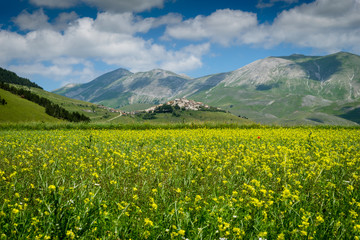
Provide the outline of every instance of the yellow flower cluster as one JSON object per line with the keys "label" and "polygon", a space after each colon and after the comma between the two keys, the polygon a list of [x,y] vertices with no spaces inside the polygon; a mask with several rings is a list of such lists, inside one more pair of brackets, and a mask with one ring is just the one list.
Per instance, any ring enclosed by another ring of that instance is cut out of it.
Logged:
{"label": "yellow flower cluster", "polygon": [[0,131],[0,228],[1,238],[10,239],[185,239],[358,239],[360,235],[360,129],[341,128],[259,128],[255,129],[243,129],[117,130],[96,130]]}

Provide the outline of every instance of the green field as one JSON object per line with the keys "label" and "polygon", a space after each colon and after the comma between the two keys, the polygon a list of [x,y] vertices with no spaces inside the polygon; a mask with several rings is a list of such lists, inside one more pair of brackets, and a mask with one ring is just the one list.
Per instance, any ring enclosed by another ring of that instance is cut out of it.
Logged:
{"label": "green field", "polygon": [[0,88],[0,96],[7,101],[7,105],[0,105],[0,123],[13,122],[11,123],[28,122],[60,122],[62,121],[50,116],[45,113],[45,108],[11,93]]}
{"label": "green field", "polygon": [[209,129],[205,128],[168,130],[162,129],[134,130],[57,129],[51,130],[17,130],[13,128],[0,130],[0,239],[261,239],[358,239],[360,235],[360,130],[356,128],[263,128],[243,129],[237,128]]}
{"label": "green field", "polygon": [[98,107],[98,105],[83,101],[69,98],[40,89],[36,88],[30,88],[32,92],[40,96],[48,99],[54,103],[59,105],[67,110],[71,112],[78,112],[83,114],[90,118],[94,122],[106,122],[110,118],[114,117],[118,115],[118,113],[112,113],[105,109]]}

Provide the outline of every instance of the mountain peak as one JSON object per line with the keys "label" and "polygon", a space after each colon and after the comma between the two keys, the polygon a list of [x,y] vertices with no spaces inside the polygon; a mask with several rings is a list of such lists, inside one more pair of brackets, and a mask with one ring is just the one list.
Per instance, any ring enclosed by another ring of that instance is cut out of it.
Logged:
{"label": "mountain peak", "polygon": [[107,85],[123,77],[128,76],[133,74],[133,73],[124,68],[120,68],[115,70],[104,74],[96,78],[87,84],[88,85],[92,85],[97,84],[95,85],[102,84],[103,84],[103,86]]}
{"label": "mountain peak", "polygon": [[154,69],[153,69],[148,72],[151,72],[157,74],[162,73],[171,74],[178,75],[176,73],[166,70],[158,68]]}
{"label": "mountain peak", "polygon": [[182,76],[175,73],[167,70],[156,68],[158,69],[153,69],[149,71],[145,72],[140,72],[136,74],[139,74],[146,75],[157,78],[166,78],[171,76],[175,76],[180,77]]}
{"label": "mountain peak", "polygon": [[128,70],[124,68],[119,68],[111,72],[124,73],[131,74],[133,73]]}

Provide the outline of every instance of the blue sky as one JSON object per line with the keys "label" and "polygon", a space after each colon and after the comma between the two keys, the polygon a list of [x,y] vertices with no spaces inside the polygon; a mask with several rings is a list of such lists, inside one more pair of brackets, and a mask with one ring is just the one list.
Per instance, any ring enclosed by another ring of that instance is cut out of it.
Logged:
{"label": "blue sky", "polygon": [[0,2],[0,66],[13,71],[21,76],[26,77],[42,86],[47,90],[53,90],[69,83],[82,83],[87,82],[104,73],[122,67],[134,72],[143,71],[160,68],[194,77],[235,70],[256,60],[270,56],[282,56],[296,53],[308,55],[324,55],[341,51],[347,51],[360,55],[360,0],[220,0],[63,0],[13,0]]}

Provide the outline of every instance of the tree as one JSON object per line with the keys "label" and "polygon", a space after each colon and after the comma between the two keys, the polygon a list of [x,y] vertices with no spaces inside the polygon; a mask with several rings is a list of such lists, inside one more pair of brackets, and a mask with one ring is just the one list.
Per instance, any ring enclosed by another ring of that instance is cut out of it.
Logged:
{"label": "tree", "polygon": [[5,99],[3,97],[2,99],[0,95],[0,104],[2,105],[6,105],[7,103]]}
{"label": "tree", "polygon": [[141,117],[145,120],[155,119],[156,117],[155,118],[155,113],[146,113]]}
{"label": "tree", "polygon": [[175,110],[174,109],[171,105],[164,104],[164,105],[159,106],[153,111],[156,113],[171,113]]}

